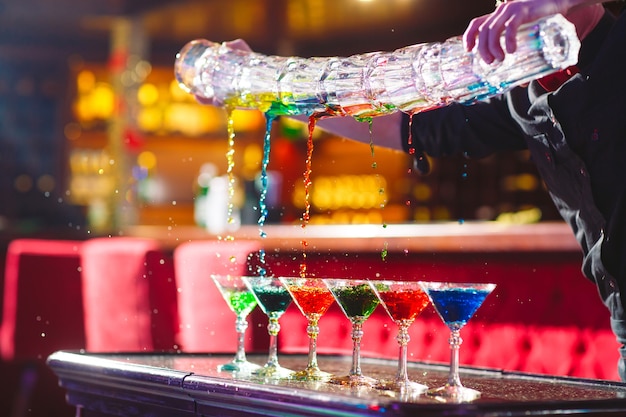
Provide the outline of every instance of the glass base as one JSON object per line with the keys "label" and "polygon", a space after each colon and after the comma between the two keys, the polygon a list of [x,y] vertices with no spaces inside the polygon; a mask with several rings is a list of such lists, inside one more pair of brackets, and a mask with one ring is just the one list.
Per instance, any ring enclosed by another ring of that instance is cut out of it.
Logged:
{"label": "glass base", "polygon": [[283,367],[279,365],[265,365],[265,366],[252,372],[252,375],[255,377],[265,379],[288,379],[295,372],[291,370]]}
{"label": "glass base", "polygon": [[290,378],[294,380],[301,381],[327,381],[331,379],[332,375],[329,373],[321,371],[318,367],[310,367],[300,371],[298,371],[291,374]]}
{"label": "glass base", "polygon": [[374,387],[378,382],[376,379],[369,377],[361,375],[346,375],[348,376],[333,377],[332,376],[328,382],[333,384],[351,386],[361,386]]}
{"label": "glass base", "polygon": [[426,395],[430,397],[434,397],[438,401],[455,403],[470,402],[477,399],[482,395],[479,391],[461,386],[450,385],[446,385],[438,388],[427,390]]}
{"label": "glass base", "polygon": [[391,381],[381,381],[376,384],[375,388],[383,390],[401,392],[401,393],[410,394],[408,393],[418,394],[428,390],[428,386],[415,382],[411,381],[397,380]]}
{"label": "glass base", "polygon": [[217,366],[218,371],[222,372],[245,373],[251,373],[256,370],[260,369],[260,365],[255,364],[247,361],[236,361],[234,360],[228,363]]}

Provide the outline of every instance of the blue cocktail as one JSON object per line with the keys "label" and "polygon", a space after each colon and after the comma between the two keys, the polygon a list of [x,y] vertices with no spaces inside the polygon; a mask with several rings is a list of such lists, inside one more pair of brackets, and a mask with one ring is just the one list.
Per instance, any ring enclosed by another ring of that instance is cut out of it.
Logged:
{"label": "blue cocktail", "polygon": [[472,401],[480,397],[480,392],[463,386],[460,381],[459,372],[459,349],[462,342],[460,331],[471,318],[487,297],[495,288],[496,284],[470,283],[419,282],[423,289],[428,295],[435,309],[452,334],[449,340],[451,352],[450,370],[447,383],[441,387],[428,390],[427,395],[434,396],[445,401],[460,402]]}

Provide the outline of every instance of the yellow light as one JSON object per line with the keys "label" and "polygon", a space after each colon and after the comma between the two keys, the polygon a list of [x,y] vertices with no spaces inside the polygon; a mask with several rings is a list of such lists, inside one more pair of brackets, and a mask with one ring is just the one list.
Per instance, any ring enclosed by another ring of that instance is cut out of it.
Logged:
{"label": "yellow light", "polygon": [[96,80],[95,74],[91,71],[87,70],[83,70],[78,73],[76,81],[77,87],[78,92],[82,94],[86,94],[93,90],[95,86]]}
{"label": "yellow light", "polygon": [[88,96],[83,96],[78,98],[74,105],[74,112],[77,119],[81,121],[89,121],[93,120],[95,116]]}
{"label": "yellow light", "polygon": [[157,88],[154,84],[148,83],[144,83],[146,84],[141,85],[137,93],[137,98],[139,103],[143,106],[152,106],[158,101],[159,97],[159,93]]}
{"label": "yellow light", "polygon": [[145,108],[140,110],[137,117],[137,123],[140,129],[144,131],[151,132],[157,131],[162,128],[162,111],[158,108],[153,107],[151,108]]}
{"label": "yellow light", "polygon": [[91,95],[90,105],[92,111],[97,118],[103,119],[107,119],[112,116],[114,108],[114,94],[111,85],[101,82],[96,84],[96,86]]}
{"label": "yellow light", "polygon": [[139,166],[148,170],[152,169],[156,166],[157,160],[156,155],[152,152],[148,151],[144,151],[139,154],[137,158],[137,162]]}
{"label": "yellow light", "polygon": [[182,90],[176,80],[172,80],[169,85],[169,91],[173,100],[176,101],[192,101],[194,100],[193,96],[186,92]]}
{"label": "yellow light", "polygon": [[419,183],[421,184],[416,184],[414,188],[413,189],[413,194],[416,200],[422,202],[430,200],[432,196],[432,191],[429,185]]}
{"label": "yellow light", "polygon": [[527,173],[523,173],[518,175],[516,183],[519,190],[528,191],[532,191],[536,190],[539,184],[537,177],[531,174]]}
{"label": "yellow light", "polygon": [[429,208],[427,207],[420,206],[415,209],[414,214],[414,220],[423,222],[431,220],[431,213]]}
{"label": "yellow light", "polygon": [[245,110],[235,109],[231,115],[235,131],[240,132],[248,131],[252,131],[257,129],[263,124],[265,120],[263,116],[259,111],[253,110]]}
{"label": "yellow light", "polygon": [[178,131],[191,136],[195,136],[206,133],[217,132],[223,132],[225,125],[224,113],[216,107],[195,105],[190,103],[171,103],[166,107],[164,115],[164,127],[170,131]]}

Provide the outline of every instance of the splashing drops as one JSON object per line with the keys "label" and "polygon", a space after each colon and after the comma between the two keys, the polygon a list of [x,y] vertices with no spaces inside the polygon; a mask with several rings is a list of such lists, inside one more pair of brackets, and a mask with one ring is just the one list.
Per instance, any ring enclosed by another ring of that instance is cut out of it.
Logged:
{"label": "splashing drops", "polygon": [[385,242],[383,250],[381,252],[381,259],[385,262],[388,255],[388,244],[389,243]]}
{"label": "splashing drops", "polygon": [[234,207],[234,195],[235,189],[234,185],[235,181],[234,170],[235,163],[234,161],[235,147],[234,149],[235,142],[234,137],[235,139],[234,121],[232,116],[233,108],[231,107],[227,107],[227,135],[228,139],[227,144],[227,150],[226,154],[227,160],[228,193],[227,219],[227,223],[230,224],[234,223],[233,215]]}

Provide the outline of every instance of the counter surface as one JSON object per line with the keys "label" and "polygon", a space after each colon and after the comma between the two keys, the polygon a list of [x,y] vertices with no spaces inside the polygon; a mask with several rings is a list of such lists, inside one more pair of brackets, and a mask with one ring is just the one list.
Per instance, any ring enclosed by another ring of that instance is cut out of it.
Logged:
{"label": "counter surface", "polygon": [[[473,368],[462,368],[461,378],[464,385],[482,391],[482,397],[471,403],[454,404],[441,402],[422,395],[407,396],[395,392],[366,388],[354,388],[321,382],[265,381],[216,371],[217,366],[232,359],[232,355],[174,354],[90,354],[61,351],[50,356],[48,362],[66,390],[69,403],[81,407],[84,415],[115,415],[188,416],[197,415],[226,417],[233,416],[376,416],[380,415],[433,417],[448,416],[489,416],[494,417],[578,415],[609,416],[626,415],[626,383],[534,375]],[[434,388],[446,382],[448,365],[414,363],[409,363],[409,378]],[[380,379],[389,379],[395,377],[397,361],[363,358],[362,370],[365,375]],[[318,362],[322,370],[338,375],[347,373],[350,366],[350,357],[321,355]],[[306,366],[306,356],[280,355],[281,366],[298,370]],[[267,356],[249,355],[251,361],[262,364]]]}
{"label": "counter surface", "polygon": [[[243,226],[230,234],[226,233],[221,238],[231,236],[235,239],[245,239],[262,240],[265,249],[298,250],[302,249],[302,242],[306,241],[308,250],[323,252],[357,252],[380,251],[382,247],[390,251],[431,252],[529,252],[533,251],[546,252],[580,252],[580,248],[568,226],[561,222],[544,222],[533,224],[510,224],[491,222],[453,222],[453,223],[366,225],[309,225],[305,227],[298,225],[269,225],[263,228],[267,237],[261,238],[259,226]],[[167,247],[173,248],[182,242],[220,238],[201,228],[192,226],[133,226],[123,229],[125,235],[157,238]]]}

